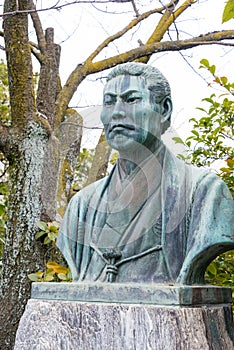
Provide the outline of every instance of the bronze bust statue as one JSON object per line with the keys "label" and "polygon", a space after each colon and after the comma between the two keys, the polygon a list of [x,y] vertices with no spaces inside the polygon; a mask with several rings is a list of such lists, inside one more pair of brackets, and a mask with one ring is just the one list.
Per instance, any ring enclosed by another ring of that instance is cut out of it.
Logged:
{"label": "bronze bust statue", "polygon": [[119,151],[119,157],[116,164],[108,176],[84,188],[71,199],[60,228],[57,244],[66,259],[71,270],[74,281],[93,281],[159,283],[199,284],[204,282],[204,272],[209,263],[218,255],[225,251],[234,249],[234,203],[228,188],[222,180],[212,173],[187,165],[173,155],[161,141],[161,136],[169,126],[172,110],[172,104],[170,87],[168,82],[158,69],[141,63],[127,63],[115,67],[108,76],[104,92],[101,118],[104,128],[107,142],[115,149]]}

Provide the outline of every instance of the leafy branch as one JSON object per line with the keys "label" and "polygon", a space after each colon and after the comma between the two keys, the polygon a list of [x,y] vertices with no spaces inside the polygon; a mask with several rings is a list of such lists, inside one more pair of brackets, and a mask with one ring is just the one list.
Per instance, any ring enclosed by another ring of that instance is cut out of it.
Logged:
{"label": "leafy branch", "polygon": [[234,125],[233,121],[234,101],[234,83],[230,82],[226,76],[218,76],[216,73],[216,66],[209,63],[208,59],[202,59],[200,68],[208,70],[213,78],[213,83],[223,90],[217,97],[213,92],[210,97],[202,99],[203,103],[209,104],[207,108],[200,107],[196,108],[202,112],[202,116],[199,120],[195,118],[191,118],[190,120],[193,124],[193,128],[190,136],[183,142],[179,137],[173,139],[177,143],[184,143],[187,149],[186,155],[179,155],[179,157],[190,163],[194,164],[200,167],[209,167],[214,166],[216,161],[222,162],[222,165],[218,164],[219,168],[216,172],[226,183],[234,197]]}
{"label": "leafy branch", "polygon": [[[28,276],[29,279],[34,282],[49,282],[53,281],[58,282],[63,281],[70,282],[72,279],[70,268],[59,263],[55,260],[46,262],[45,269],[44,271],[37,271],[30,274]],[[56,222],[48,222],[38,221],[37,225],[40,230],[36,235],[35,239],[42,239],[43,244],[51,247],[47,250],[54,250],[57,252],[56,244],[56,240],[58,235],[59,224]],[[55,256],[56,258],[56,253]]]}

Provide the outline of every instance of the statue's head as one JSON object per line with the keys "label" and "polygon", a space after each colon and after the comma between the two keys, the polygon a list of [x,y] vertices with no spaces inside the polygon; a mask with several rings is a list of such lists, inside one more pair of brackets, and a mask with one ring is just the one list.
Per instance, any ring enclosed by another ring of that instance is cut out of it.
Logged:
{"label": "statue's head", "polygon": [[172,110],[171,91],[170,86],[167,80],[157,68],[141,63],[136,63],[132,62],[116,66],[107,77],[107,82],[104,89],[103,108],[101,115],[101,119],[104,125],[107,142],[114,148],[120,151],[133,145],[132,140],[136,143],[143,144],[148,148],[159,139],[169,126]]}

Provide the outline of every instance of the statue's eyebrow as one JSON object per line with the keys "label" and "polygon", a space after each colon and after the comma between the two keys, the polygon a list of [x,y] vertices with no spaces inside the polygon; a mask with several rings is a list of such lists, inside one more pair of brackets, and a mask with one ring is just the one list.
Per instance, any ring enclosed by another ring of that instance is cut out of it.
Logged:
{"label": "statue's eyebrow", "polygon": [[103,95],[105,96],[106,95],[117,96],[117,93],[116,93],[109,91],[105,91]]}
{"label": "statue's eyebrow", "polygon": [[[124,98],[128,96],[133,93],[137,93],[142,96],[142,92],[140,90],[134,89],[130,89],[123,91],[120,95],[121,98]],[[110,91],[105,91],[103,95],[104,97],[108,95],[112,97],[116,97],[118,94],[116,92]]]}
{"label": "statue's eyebrow", "polygon": [[119,95],[122,97],[124,97],[132,93],[138,93],[142,95],[142,92],[140,90],[134,89],[130,89],[126,90],[122,93]]}

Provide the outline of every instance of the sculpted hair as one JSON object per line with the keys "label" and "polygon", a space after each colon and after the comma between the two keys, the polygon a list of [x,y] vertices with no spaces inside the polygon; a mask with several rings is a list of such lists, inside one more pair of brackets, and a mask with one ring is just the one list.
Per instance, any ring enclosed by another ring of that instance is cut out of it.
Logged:
{"label": "sculpted hair", "polygon": [[142,76],[146,79],[147,88],[151,91],[152,95],[152,102],[160,102],[163,98],[167,97],[171,98],[171,89],[168,81],[165,77],[157,68],[145,64],[143,63],[131,62],[129,63],[121,64],[117,66],[109,73],[107,77],[107,81],[108,81],[117,76],[122,75],[127,75]]}

